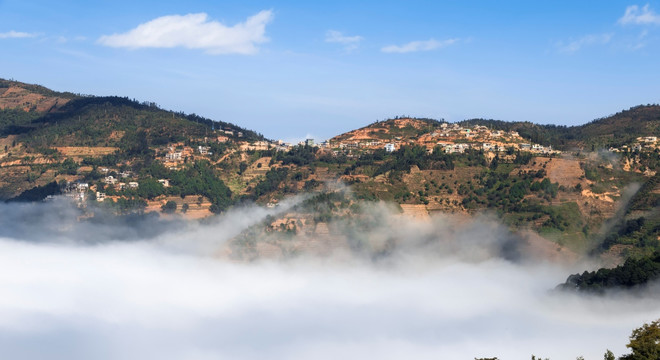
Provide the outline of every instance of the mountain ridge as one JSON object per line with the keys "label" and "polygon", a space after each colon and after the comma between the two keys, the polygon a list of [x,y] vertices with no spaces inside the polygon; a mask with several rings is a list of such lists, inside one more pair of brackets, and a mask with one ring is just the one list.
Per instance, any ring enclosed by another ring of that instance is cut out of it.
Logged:
{"label": "mountain ridge", "polygon": [[[574,252],[590,251],[617,261],[632,254],[654,251],[660,232],[658,213],[653,211],[660,203],[656,179],[660,163],[657,138],[651,136],[658,129],[660,109],[657,105],[638,106],[606,118],[573,127],[476,119],[453,123],[438,120],[401,117],[380,121],[340,134],[323,143],[294,145],[268,140],[259,133],[228,123],[161,109],[156,104],[119,97],[97,97],[53,92],[40,86],[27,85],[19,92],[20,82],[0,82],[0,98],[12,96],[13,108],[0,109],[0,195],[5,198],[31,199],[47,196],[54,183],[61,192],[86,203],[96,203],[120,213],[131,211],[206,217],[240,203],[255,202],[272,207],[287,196],[300,193],[318,194],[308,210],[271,222],[264,231],[311,232],[336,217],[352,213],[362,201],[386,201],[397,205],[403,212],[416,216],[438,212],[469,214],[493,213],[512,229],[531,231],[562,249]],[[635,182],[645,184],[642,195],[634,197],[634,209],[613,220],[629,185]],[[39,100],[70,97],[67,102],[55,107],[33,107],[34,94],[44,96]],[[351,195],[335,195],[332,184],[339,182],[350,188]],[[608,130],[620,128],[624,130],[609,137]],[[640,215],[647,220],[634,223]],[[612,148],[611,152],[591,151]],[[285,252],[293,245],[282,245]]]}

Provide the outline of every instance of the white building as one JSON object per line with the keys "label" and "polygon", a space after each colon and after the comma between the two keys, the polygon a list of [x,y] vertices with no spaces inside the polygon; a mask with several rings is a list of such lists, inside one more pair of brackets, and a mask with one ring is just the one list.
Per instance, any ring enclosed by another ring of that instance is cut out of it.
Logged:
{"label": "white building", "polygon": [[395,144],[391,143],[389,143],[385,145],[384,149],[388,152],[393,152],[397,149],[396,148]]}
{"label": "white building", "polygon": [[182,152],[171,152],[166,154],[166,159],[170,161],[178,161],[182,159]]}

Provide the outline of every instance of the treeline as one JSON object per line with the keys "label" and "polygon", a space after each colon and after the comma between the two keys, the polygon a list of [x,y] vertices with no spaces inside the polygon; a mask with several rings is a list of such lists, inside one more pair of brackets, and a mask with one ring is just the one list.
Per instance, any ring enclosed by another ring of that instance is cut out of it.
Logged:
{"label": "treeline", "polygon": [[570,275],[564,284],[559,285],[558,288],[564,290],[571,290],[594,293],[603,293],[607,290],[612,289],[625,289],[640,288],[652,281],[658,279],[660,275],[660,251],[656,251],[650,256],[638,258],[628,258],[625,263],[612,269],[602,268],[596,271],[590,272],[586,271],[581,274]]}

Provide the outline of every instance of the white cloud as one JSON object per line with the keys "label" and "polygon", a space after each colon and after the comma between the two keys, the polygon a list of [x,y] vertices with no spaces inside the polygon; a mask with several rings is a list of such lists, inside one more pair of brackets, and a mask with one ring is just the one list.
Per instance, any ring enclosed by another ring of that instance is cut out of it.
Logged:
{"label": "white cloud", "polygon": [[424,41],[414,41],[407,43],[403,45],[391,45],[383,47],[380,51],[387,53],[405,53],[423,51],[428,51],[446,47],[454,44],[460,40],[456,38],[439,41],[432,39]]}
{"label": "white cloud", "polygon": [[35,37],[38,35],[34,33],[18,32],[13,30],[8,32],[2,33],[0,33],[0,39],[15,38],[28,38]]}
{"label": "white cloud", "polygon": [[254,54],[258,52],[257,45],[269,41],[265,34],[265,26],[273,19],[272,10],[264,10],[250,17],[246,21],[232,26],[228,26],[216,21],[209,20],[208,15],[204,13],[163,16],[139,25],[135,28],[125,33],[102,36],[98,41],[102,45],[113,47],[138,48],[167,48],[182,47],[190,49],[201,49],[211,54]]}
{"label": "white cloud", "polygon": [[637,5],[632,5],[627,7],[623,16],[618,21],[620,24],[625,25],[631,24],[640,25],[644,25],[653,24],[660,25],[660,15],[656,14],[652,9],[651,11],[649,4],[647,4],[641,8]]}
{"label": "white cloud", "polygon": [[346,51],[350,51],[356,49],[359,45],[360,41],[364,38],[360,36],[348,36],[344,35],[340,32],[335,30],[327,30],[325,41],[329,43],[336,43],[343,44]]}
{"label": "white cloud", "polygon": [[560,42],[557,45],[560,52],[571,53],[576,52],[585,46],[596,45],[603,45],[609,43],[613,36],[612,34],[590,34],[577,39],[569,41],[568,43]]}

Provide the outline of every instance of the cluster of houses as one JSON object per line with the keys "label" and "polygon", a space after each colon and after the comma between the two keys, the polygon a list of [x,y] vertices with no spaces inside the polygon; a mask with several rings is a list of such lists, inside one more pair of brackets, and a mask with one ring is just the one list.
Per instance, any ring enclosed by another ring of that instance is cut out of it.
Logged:
{"label": "cluster of houses", "polygon": [[485,126],[477,125],[469,129],[456,124],[443,123],[438,130],[423,135],[416,139],[405,139],[401,137],[395,137],[388,142],[380,140],[363,138],[344,141],[328,145],[335,149],[334,153],[339,153],[340,151],[349,152],[360,149],[369,150],[384,149],[388,152],[392,152],[403,146],[416,144],[426,147],[430,153],[435,147],[440,146],[446,153],[463,153],[469,149],[476,149],[491,152],[503,152],[512,147],[516,150],[545,154],[559,153],[554,149],[537,144],[524,143],[522,137],[515,131],[492,130]]}
{"label": "cluster of houses", "polygon": [[658,136],[648,136],[646,137],[638,137],[634,143],[630,145],[624,145],[619,148],[612,147],[608,149],[611,152],[626,152],[630,151],[639,152],[652,152],[660,149],[660,144],[658,144]]}
{"label": "cluster of houses", "polygon": [[508,138],[511,140],[520,140],[521,138],[518,132],[512,131],[492,130],[485,126],[477,125],[471,128],[466,128],[456,124],[444,123],[440,125],[440,130],[429,134],[433,138],[438,138],[436,137],[445,138],[450,137],[455,138],[459,137],[468,139],[473,138],[491,139],[504,138]]}
{"label": "cluster of houses", "polygon": [[482,150],[486,152],[504,152],[511,148],[521,151],[542,154],[548,154],[559,153],[559,151],[553,150],[551,146],[544,146],[536,144],[524,143],[495,143],[491,142],[475,143],[439,143],[437,144],[447,153],[464,153],[466,150],[471,149]]}

